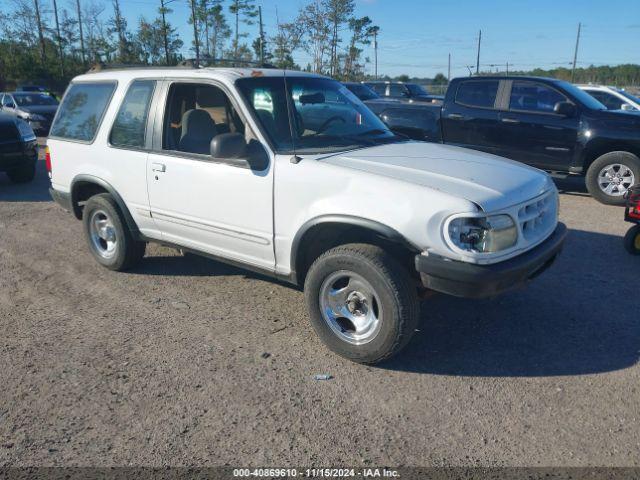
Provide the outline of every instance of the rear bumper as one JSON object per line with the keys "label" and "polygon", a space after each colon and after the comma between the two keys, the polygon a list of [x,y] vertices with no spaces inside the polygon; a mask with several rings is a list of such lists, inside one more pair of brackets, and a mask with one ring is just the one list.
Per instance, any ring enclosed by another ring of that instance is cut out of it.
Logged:
{"label": "rear bumper", "polygon": [[22,142],[0,144],[0,171],[6,171],[26,165],[31,165],[36,163],[38,156],[38,151],[37,140],[24,143]]}
{"label": "rear bumper", "polygon": [[560,222],[556,229],[548,239],[530,251],[506,261],[490,265],[480,265],[450,260],[438,256],[416,255],[415,260],[415,266],[420,275],[423,285],[429,289],[460,297],[476,298],[489,297],[517,287],[534,278],[548,268],[555,260],[562,249],[567,233],[567,227]]}
{"label": "rear bumper", "polygon": [[49,188],[49,192],[52,198],[56,203],[69,212],[73,211],[70,193],[63,192],[56,190],[52,188]]}

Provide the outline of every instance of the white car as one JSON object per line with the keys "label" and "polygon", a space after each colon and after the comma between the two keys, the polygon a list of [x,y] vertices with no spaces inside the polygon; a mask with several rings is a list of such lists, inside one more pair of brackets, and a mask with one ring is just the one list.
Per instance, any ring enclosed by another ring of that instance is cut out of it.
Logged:
{"label": "white car", "polygon": [[610,110],[640,111],[640,98],[637,97],[622,89],[606,86],[589,84],[585,85],[576,85],[581,89],[588,93]]}
{"label": "white car", "polygon": [[330,349],[354,361],[371,364],[391,356],[407,344],[419,321],[419,296],[428,289],[464,297],[488,297],[522,284],[548,267],[561,250],[567,229],[558,222],[558,192],[547,173],[488,154],[449,146],[410,141],[396,136],[342,84],[318,75],[262,69],[128,69],[86,74],[75,78],[67,90],[48,138],[46,154],[53,198],[83,222],[89,250],[99,263],[113,270],[129,269],[144,257],[146,242],[157,242],[255,270],[302,287],[313,327]]}

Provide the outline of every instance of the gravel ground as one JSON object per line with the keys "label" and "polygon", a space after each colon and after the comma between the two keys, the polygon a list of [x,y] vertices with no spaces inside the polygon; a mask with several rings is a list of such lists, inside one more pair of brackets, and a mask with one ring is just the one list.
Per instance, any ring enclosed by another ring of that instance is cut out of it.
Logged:
{"label": "gravel ground", "polygon": [[[436,296],[423,303],[423,323],[408,348],[397,359],[378,367],[361,367],[330,354],[314,335],[308,321],[301,292],[238,269],[152,245],[142,266],[128,273],[114,273],[97,266],[88,253],[79,222],[49,200],[43,164],[33,184],[16,186],[0,175],[0,426],[0,466],[110,466],[133,465],[331,466],[433,465],[484,466],[640,466],[640,397],[639,374],[640,324],[638,290],[640,260],[625,253],[621,238],[628,227],[621,209],[598,204],[575,185],[562,185],[561,218],[571,228],[565,251],[554,267],[524,289],[492,300],[473,301]],[[331,381],[315,381],[314,374],[332,374]]]}

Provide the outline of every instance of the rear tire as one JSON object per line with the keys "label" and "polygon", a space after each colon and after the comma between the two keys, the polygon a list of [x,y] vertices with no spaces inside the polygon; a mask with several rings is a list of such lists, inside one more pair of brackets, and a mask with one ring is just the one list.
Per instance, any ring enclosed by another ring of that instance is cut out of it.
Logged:
{"label": "rear tire", "polygon": [[33,164],[25,165],[19,167],[11,170],[7,172],[9,179],[14,183],[28,183],[34,180],[36,172],[36,166],[34,162]]}
{"label": "rear tire", "polygon": [[588,190],[592,197],[604,204],[613,205],[625,205],[624,193],[632,186],[640,181],[640,158],[632,153],[621,151],[615,151],[603,155],[597,158],[588,168],[585,181]]}
{"label": "rear tire", "polygon": [[127,270],[137,264],[144,256],[147,243],[136,240],[128,227],[121,211],[114,199],[107,193],[92,196],[87,202],[83,211],[83,222],[86,239],[91,253],[97,262],[110,270],[119,271]]}
{"label": "rear tire", "polygon": [[334,352],[357,363],[373,364],[389,358],[397,353],[409,342],[419,322],[419,306],[416,286],[409,274],[396,260],[379,247],[366,244],[348,244],[331,249],[320,256],[311,266],[305,280],[305,298],[312,325],[323,342]]}
{"label": "rear tire", "polygon": [[640,225],[636,225],[629,229],[624,238],[624,244],[625,248],[630,254],[635,255],[640,255]]}

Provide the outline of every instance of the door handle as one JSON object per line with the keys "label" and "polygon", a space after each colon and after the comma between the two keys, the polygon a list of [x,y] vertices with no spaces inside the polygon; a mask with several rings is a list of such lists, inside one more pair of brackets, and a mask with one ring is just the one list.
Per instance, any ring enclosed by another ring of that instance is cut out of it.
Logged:
{"label": "door handle", "polygon": [[463,115],[454,113],[446,115],[448,116],[446,117],[453,120],[460,120],[464,119]]}
{"label": "door handle", "polygon": [[152,163],[152,171],[159,172],[165,172],[166,170],[166,166],[165,164],[157,163]]}
{"label": "door handle", "polygon": [[519,124],[520,122],[519,120],[511,118],[503,118],[500,120],[504,123]]}

